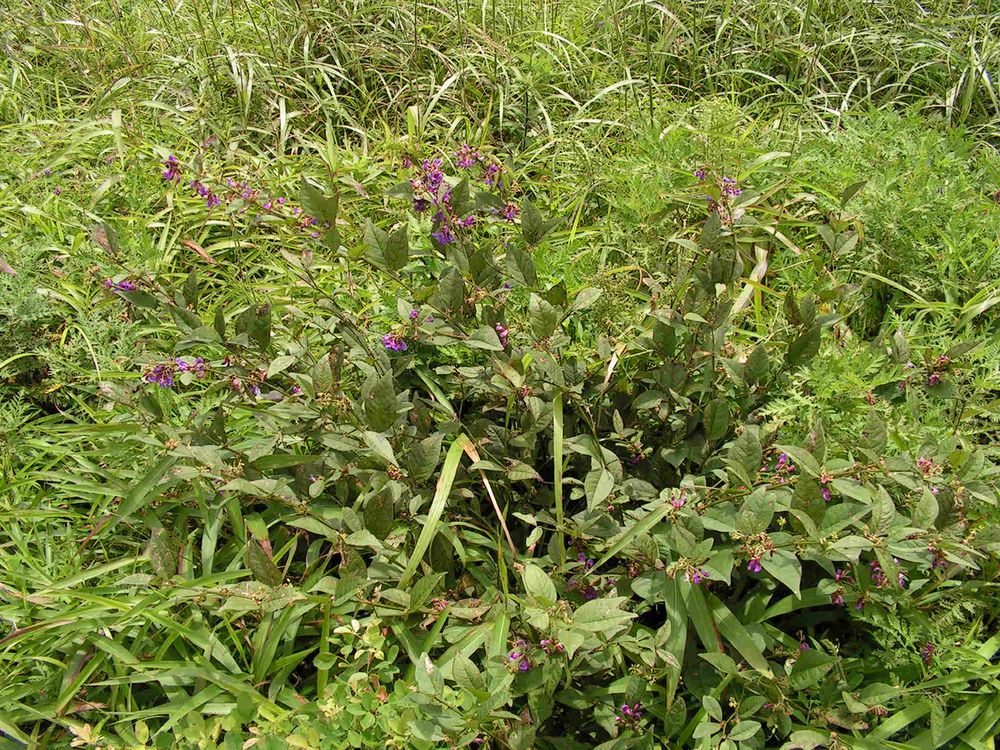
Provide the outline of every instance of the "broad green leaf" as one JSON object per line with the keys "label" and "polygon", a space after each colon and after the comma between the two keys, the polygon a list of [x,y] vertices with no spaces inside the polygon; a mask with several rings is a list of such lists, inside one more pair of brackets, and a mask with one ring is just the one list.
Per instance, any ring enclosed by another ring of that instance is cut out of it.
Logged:
{"label": "broad green leaf", "polygon": [[703,417],[703,421],[707,438],[710,440],[717,440],[725,436],[729,429],[730,415],[728,402],[723,398],[715,398],[706,405]]}
{"label": "broad green leaf", "polygon": [[765,571],[789,588],[797,598],[801,596],[800,585],[802,572],[801,563],[794,553],[788,550],[776,549],[770,554],[766,554],[761,557],[760,562]]}
{"label": "broad green leaf", "polygon": [[560,314],[559,309],[552,305],[537,294],[532,293],[529,300],[528,315],[533,334],[536,339],[545,339],[551,336],[558,325]]}
{"label": "broad green leaf", "polygon": [[615,630],[637,616],[635,613],[624,611],[619,607],[628,601],[628,597],[603,597],[586,602],[577,609],[573,616],[574,627],[578,630],[590,632],[601,632],[610,636]]}
{"label": "broad green leaf", "polygon": [[378,432],[384,432],[390,429],[396,420],[397,401],[392,374],[388,373],[371,384],[364,397],[364,407],[365,415],[372,430]]}
{"label": "broad green leaf", "polygon": [[555,606],[557,598],[556,589],[550,578],[541,568],[529,563],[525,565],[523,573],[524,585],[529,598],[545,609]]}
{"label": "broad green leaf", "polygon": [[283,579],[281,572],[257,540],[251,537],[247,542],[245,549],[245,558],[248,568],[255,579],[270,586],[280,586]]}

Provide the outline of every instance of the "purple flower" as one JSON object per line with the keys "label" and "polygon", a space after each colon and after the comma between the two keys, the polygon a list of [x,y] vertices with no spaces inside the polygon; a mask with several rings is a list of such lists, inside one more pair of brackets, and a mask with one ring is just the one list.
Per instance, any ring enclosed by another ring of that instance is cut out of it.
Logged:
{"label": "purple flower", "polygon": [[686,503],[687,499],[686,494],[682,492],[678,496],[671,499],[671,506],[676,509],[682,508]]}
{"label": "purple flower", "polygon": [[518,671],[524,673],[530,670],[532,665],[527,655],[521,651],[513,650],[508,655],[508,660],[510,663],[515,664]]}
{"label": "purple flower", "polygon": [[414,199],[413,204],[413,208],[416,213],[423,213],[427,208],[429,204],[427,200],[423,199]]}
{"label": "purple flower", "polygon": [[463,144],[455,154],[456,159],[456,163],[459,168],[468,169],[475,165],[481,157],[478,151],[474,150],[467,144]]}
{"label": "purple flower", "polygon": [[62,188],[61,187],[58,187],[54,188],[53,193],[55,196],[59,196],[62,192]]}
{"label": "purple flower", "polygon": [[928,377],[928,385],[933,386],[937,385],[941,380],[940,374],[936,373],[931,373]]}
{"label": "purple flower", "polygon": [[584,570],[588,571],[594,566],[595,562],[593,559],[589,559],[585,553],[581,552],[578,556],[577,561],[583,564]]}
{"label": "purple flower", "polygon": [[517,205],[511,203],[507,203],[504,208],[502,214],[505,220],[510,223],[514,223],[520,214],[521,210]]}
{"label": "purple flower", "polygon": [[703,569],[694,569],[688,571],[685,576],[688,581],[693,585],[700,585],[705,580],[709,579],[709,573]]}
{"label": "purple flower", "polygon": [[821,495],[824,501],[829,502],[831,499],[831,492],[829,488],[825,486],[821,488]]}
{"label": "purple flower", "polygon": [[454,234],[447,224],[442,224],[438,230],[430,234],[440,245],[446,245],[452,242],[456,239]]}
{"label": "purple flower", "polygon": [[466,217],[457,221],[458,225],[464,228],[469,228],[475,224],[476,218],[474,215],[471,214]]}
{"label": "purple flower", "polygon": [[163,179],[169,182],[180,182],[181,178],[181,168],[175,156],[169,155],[163,162],[165,168],[162,174]]}
{"label": "purple flower", "polygon": [[933,643],[927,642],[921,651],[921,657],[926,667],[929,667],[935,651],[935,647]]}
{"label": "purple flower", "polygon": [[502,347],[506,348],[508,341],[509,329],[508,329],[498,322],[495,326],[495,329],[499,339]]}
{"label": "purple flower", "polygon": [[412,161],[410,157],[404,154],[401,161],[403,169],[410,169],[412,166]]}
{"label": "purple flower", "polygon": [[694,170],[693,175],[700,181],[704,181],[707,175],[707,171],[705,167],[699,167],[698,169]]}
{"label": "purple flower", "polygon": [[499,183],[499,175],[502,173],[503,169],[501,165],[497,163],[493,163],[488,165],[483,174],[483,181],[486,186],[493,186]]}
{"label": "purple flower", "polygon": [[411,320],[416,320],[419,316],[419,310],[417,309],[412,309],[409,314],[410,321]]}
{"label": "purple flower", "polygon": [[284,197],[281,197],[277,198],[277,203],[280,205],[285,205],[287,201],[288,200]]}
{"label": "purple flower", "polygon": [[742,190],[736,186],[736,180],[728,177],[723,177],[722,182],[722,190],[725,195],[732,197],[739,196],[742,192]]}
{"label": "purple flower", "polygon": [[760,573],[762,570],[762,568],[759,557],[751,557],[747,565],[747,570],[753,573]]}
{"label": "purple flower", "polygon": [[831,595],[831,603],[838,606],[845,606],[845,599],[842,592],[838,591]]}
{"label": "purple flower", "polygon": [[620,707],[616,719],[616,723],[629,725],[634,727],[641,719],[643,714],[642,709],[642,704],[638,702],[631,705],[624,704]]}
{"label": "purple flower", "polygon": [[254,384],[250,386],[251,393],[256,397],[260,397],[261,393],[261,389],[259,385]]}
{"label": "purple flower", "polygon": [[808,643],[804,641],[799,643],[799,647],[801,651],[805,651],[809,649],[810,647]]}
{"label": "purple flower", "polygon": [[166,363],[162,363],[155,366],[143,375],[143,380],[148,383],[156,384],[164,388],[170,388],[174,383],[174,369],[172,364]]}
{"label": "purple flower", "polygon": [[209,192],[205,199],[206,205],[209,209],[213,208],[220,205],[221,201],[217,195],[213,192]]}
{"label": "purple flower", "polygon": [[48,177],[52,175],[52,170],[49,168],[45,168],[43,171],[43,176]]}
{"label": "purple flower", "polygon": [[178,371],[183,372],[191,371],[200,379],[204,378],[206,374],[205,362],[202,357],[196,357],[193,363],[188,363],[185,359],[177,358],[174,362]]}
{"label": "purple flower", "polygon": [[400,334],[394,333],[389,333],[381,336],[381,341],[386,350],[400,352],[407,350],[407,345],[405,340]]}

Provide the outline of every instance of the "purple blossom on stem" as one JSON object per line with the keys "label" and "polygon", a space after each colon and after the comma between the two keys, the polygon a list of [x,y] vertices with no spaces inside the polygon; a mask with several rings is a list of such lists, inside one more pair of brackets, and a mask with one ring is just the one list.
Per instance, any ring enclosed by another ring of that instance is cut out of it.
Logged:
{"label": "purple blossom on stem", "polygon": [[753,573],[760,573],[762,570],[762,568],[759,557],[751,557],[747,565],[747,570]]}
{"label": "purple blossom on stem", "polygon": [[456,163],[459,168],[467,169],[472,167],[479,161],[481,157],[480,153],[467,144],[463,144],[455,154],[456,159]]}
{"label": "purple blossom on stem", "polygon": [[381,341],[386,350],[400,352],[407,350],[407,345],[405,339],[399,333],[389,333],[381,336]]}
{"label": "purple blossom on stem", "polygon": [[831,492],[829,488],[825,486],[821,488],[821,495],[824,501],[829,502],[831,499]]}
{"label": "purple blossom on stem", "polygon": [[416,321],[419,316],[419,310],[415,308],[410,311],[409,315],[409,319]]}
{"label": "purple blossom on stem", "polygon": [[174,383],[174,368],[172,364],[166,363],[162,363],[155,366],[144,374],[143,379],[146,383],[156,384],[164,388],[170,388]]}
{"label": "purple blossom on stem", "polygon": [[709,579],[709,573],[703,569],[693,569],[686,572],[685,576],[686,580],[690,582],[693,585],[700,585],[705,580]]}
{"label": "purple blossom on stem", "polygon": [[137,283],[127,279],[115,283],[111,278],[106,278],[103,284],[104,288],[110,291],[130,292],[137,290]]}
{"label": "purple blossom on stem", "polygon": [[643,714],[642,709],[642,704],[638,702],[631,705],[624,704],[619,708],[615,723],[628,725],[633,727],[637,725],[641,719]]}
{"label": "purple blossom on stem", "polygon": [[581,552],[577,557],[577,561],[583,564],[585,571],[588,571],[594,566],[595,562],[593,559],[589,559],[585,553]]}
{"label": "purple blossom on stem", "polygon": [[483,181],[485,185],[491,187],[499,183],[499,176],[504,171],[502,166],[498,163],[491,163],[486,168],[483,175]]}
{"label": "purple blossom on stem", "polygon": [[179,163],[174,155],[170,155],[162,162],[165,168],[162,174],[163,179],[169,182],[180,182],[181,178],[181,169]]}
{"label": "purple blossom on stem", "polygon": [[431,235],[440,245],[446,245],[456,240],[456,238],[450,227],[446,224],[442,224],[437,231],[432,232]]}
{"label": "purple blossom on stem", "polygon": [[693,175],[700,181],[704,181],[707,175],[707,171],[705,167],[699,167],[698,169],[694,170]]}
{"label": "purple blossom on stem", "polygon": [[200,379],[204,378],[206,374],[205,360],[201,357],[196,357],[193,363],[189,363],[185,360],[181,358],[175,359],[175,364],[179,372],[184,372],[191,371]]}
{"label": "purple blossom on stem", "polygon": [[921,651],[921,657],[926,667],[929,667],[935,651],[935,647],[933,643],[929,642],[924,645]]}
{"label": "purple blossom on stem", "polygon": [[810,647],[808,643],[804,641],[800,642],[799,647],[801,651],[805,651],[809,649]]}
{"label": "purple blossom on stem", "polygon": [[517,205],[511,203],[507,203],[504,208],[502,214],[505,220],[510,223],[514,223],[519,216],[521,211]]}
{"label": "purple blossom on stem", "polygon": [[508,341],[509,330],[498,322],[495,326],[495,330],[497,334],[502,347],[506,348]]}
{"label": "purple blossom on stem", "polygon": [[838,591],[831,595],[831,603],[838,606],[845,606],[845,599],[843,593]]}
{"label": "purple blossom on stem", "polygon": [[301,387],[297,385],[293,385],[290,390],[291,395],[300,395],[304,392],[303,391]]}
{"label": "purple blossom on stem", "polygon": [[941,382],[941,376],[937,373],[931,373],[928,377],[928,386],[934,386]]}
{"label": "purple blossom on stem", "polygon": [[726,195],[732,197],[738,196],[742,193],[741,189],[737,187],[736,180],[729,177],[722,177],[722,192]]}

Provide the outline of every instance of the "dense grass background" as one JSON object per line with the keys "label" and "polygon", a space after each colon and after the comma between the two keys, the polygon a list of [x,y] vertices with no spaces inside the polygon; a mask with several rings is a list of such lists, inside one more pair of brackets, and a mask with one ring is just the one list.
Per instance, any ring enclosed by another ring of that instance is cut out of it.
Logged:
{"label": "dense grass background", "polygon": [[[124,525],[113,540],[96,532],[107,507],[147,475],[150,443],[143,426],[121,415],[113,403],[170,340],[162,326],[137,322],[101,282],[126,270],[171,284],[200,267],[204,305],[236,310],[270,295],[309,308],[314,302],[290,278],[280,252],[300,246],[220,214],[207,218],[199,200],[163,185],[160,162],[169,154],[204,160],[218,178],[246,179],[272,195],[297,196],[299,175],[336,176],[347,235],[380,210],[377,197],[399,180],[402,154],[447,152],[463,141],[483,145],[504,158],[538,203],[566,219],[537,259],[542,276],[605,290],[579,332],[624,332],[649,296],[642,276],[671,264],[705,220],[690,172],[709,163],[763,196],[748,249],[768,254],[746,339],[764,340],[775,320],[774,302],[784,291],[841,287],[851,294],[844,323],[766,415],[792,433],[807,434],[813,415],[825,417],[832,438],[848,443],[864,429],[866,395],[897,382],[901,372],[886,358],[893,333],[903,330],[915,351],[938,352],[967,337],[985,341],[964,366],[961,399],[906,403],[893,426],[900,444],[959,434],[984,446],[992,461],[1000,406],[996,305],[1000,298],[1000,14],[992,2],[696,0],[692,2],[558,1],[353,2],[93,0],[5,6],[0,44],[0,440],[0,616],[11,634],[0,638],[0,731],[28,742],[61,746],[91,719],[87,685],[111,663],[160,658],[176,664],[215,649],[238,655],[227,675],[196,675],[219,689],[194,701],[168,684],[166,702],[123,680],[97,688],[120,735],[140,747],[138,721],[207,714],[222,694],[240,696],[239,679],[282,681],[295,665],[295,652],[266,650],[267,627],[243,636],[206,623],[195,602],[237,570],[231,539],[219,539],[218,568],[200,539],[204,578],[164,595],[145,595],[148,537]],[[832,219],[859,233],[863,241],[839,255],[831,254],[816,226]],[[952,624],[984,642],[988,616],[958,602]],[[362,304],[373,320],[394,316],[395,302],[370,289]],[[94,229],[104,224],[116,234],[119,254],[112,260]],[[845,208],[840,193],[858,182],[865,185]],[[219,263],[208,267],[187,240]],[[92,637],[97,652],[74,647]]]}

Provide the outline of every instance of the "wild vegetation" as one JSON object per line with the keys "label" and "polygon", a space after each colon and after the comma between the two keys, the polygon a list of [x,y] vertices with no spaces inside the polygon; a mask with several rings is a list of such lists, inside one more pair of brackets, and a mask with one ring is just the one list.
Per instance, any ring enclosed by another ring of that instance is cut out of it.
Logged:
{"label": "wild vegetation", "polygon": [[4,9],[0,43],[0,509],[0,746],[134,748],[788,748],[992,748],[1000,731],[1000,511],[998,501],[1000,234],[1000,16],[989,1],[803,0],[376,2],[46,1]]}

